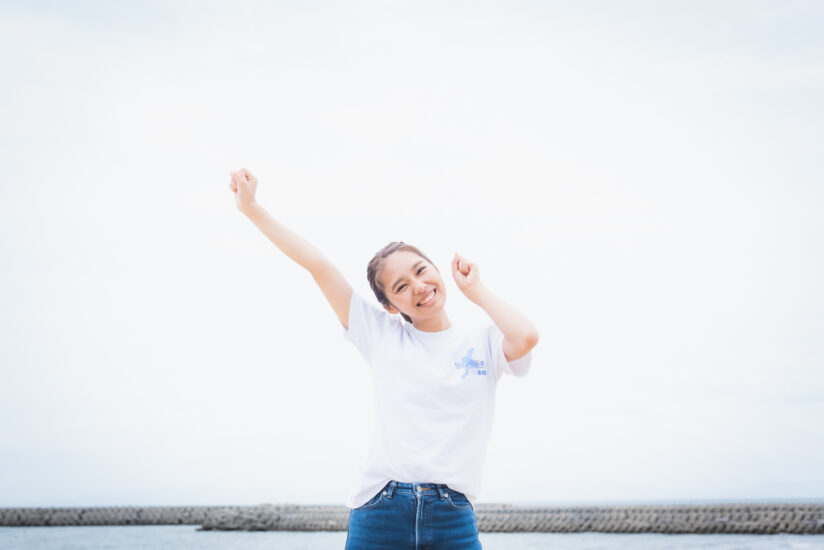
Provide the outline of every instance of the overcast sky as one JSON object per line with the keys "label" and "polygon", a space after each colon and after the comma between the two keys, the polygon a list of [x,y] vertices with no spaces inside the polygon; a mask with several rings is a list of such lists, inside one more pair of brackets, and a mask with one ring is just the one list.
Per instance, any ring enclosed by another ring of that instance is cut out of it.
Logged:
{"label": "overcast sky", "polygon": [[[478,263],[486,285],[530,316],[542,334],[527,378],[502,377],[480,502],[603,502],[716,499],[809,499],[824,496],[824,258],[824,40],[822,3],[783,1],[723,2],[132,2],[4,2],[0,7],[0,413],[0,506],[185,505],[283,503],[343,504],[366,454],[372,410],[368,371],[309,275],[285,257],[235,209],[227,172],[245,166],[259,177],[259,203],[326,253],[361,294],[372,299],[364,272],[372,254],[391,240],[405,240],[424,250],[446,275],[455,250]],[[490,322],[447,278],[447,310],[454,323]]]}

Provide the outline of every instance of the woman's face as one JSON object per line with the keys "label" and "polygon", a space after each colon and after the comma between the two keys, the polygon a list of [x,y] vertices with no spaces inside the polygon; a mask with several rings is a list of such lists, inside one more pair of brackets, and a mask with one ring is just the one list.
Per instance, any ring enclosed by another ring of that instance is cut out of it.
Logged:
{"label": "woman's face", "polygon": [[383,288],[391,306],[385,306],[390,313],[404,313],[415,321],[432,317],[441,313],[445,302],[445,290],[443,281],[437,269],[425,259],[411,251],[401,250],[392,254],[386,258],[380,277]]}

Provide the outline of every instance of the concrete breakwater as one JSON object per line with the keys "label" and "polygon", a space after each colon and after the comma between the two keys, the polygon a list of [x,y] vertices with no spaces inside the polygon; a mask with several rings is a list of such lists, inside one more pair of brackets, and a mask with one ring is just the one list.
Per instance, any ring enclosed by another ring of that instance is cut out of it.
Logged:
{"label": "concrete breakwater", "polygon": [[[824,534],[824,504],[770,504],[678,505],[529,507],[500,504],[480,504],[475,507],[479,530],[483,532],[576,532],[653,533]],[[338,531],[347,529],[349,509],[342,506],[304,505],[267,505],[256,506],[130,507],[70,508],[0,508],[0,526],[153,525],[199,524],[202,530],[248,530]]]}
{"label": "concrete breakwater", "polygon": [[174,525],[183,524],[200,525],[212,517],[219,517],[238,511],[243,507],[189,506],[171,506],[167,507],[78,507],[56,508],[0,508],[0,526],[63,526]]}

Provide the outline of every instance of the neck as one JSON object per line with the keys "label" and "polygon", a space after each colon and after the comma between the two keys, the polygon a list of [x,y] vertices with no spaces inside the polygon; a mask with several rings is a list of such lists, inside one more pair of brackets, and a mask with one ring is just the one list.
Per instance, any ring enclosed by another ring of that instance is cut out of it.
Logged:
{"label": "neck", "polygon": [[437,332],[445,330],[451,327],[452,325],[448,318],[445,311],[441,311],[439,314],[431,318],[417,320],[413,320],[413,326],[417,329],[424,332]]}

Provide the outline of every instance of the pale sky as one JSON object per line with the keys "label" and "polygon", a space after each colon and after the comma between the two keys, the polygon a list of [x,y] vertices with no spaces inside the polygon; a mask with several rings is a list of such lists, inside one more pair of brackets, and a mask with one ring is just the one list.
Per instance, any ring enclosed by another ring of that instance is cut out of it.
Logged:
{"label": "pale sky", "polygon": [[[679,500],[808,499],[824,497],[824,290],[824,176],[824,5],[813,1],[669,2],[177,2],[114,4],[102,2],[6,2],[0,5],[0,258],[0,506],[186,505],[284,503],[344,504],[366,452],[372,418],[369,372],[309,275],[285,257],[234,208],[227,172],[246,166],[259,177],[259,203],[326,253],[360,293],[374,300],[365,278],[367,261],[386,242],[404,239],[425,251],[446,275],[455,250],[478,263],[485,284],[529,316],[542,334],[527,378],[502,378],[479,502],[602,502]],[[447,275],[447,311],[454,322],[487,323],[486,314],[464,298]]]}

